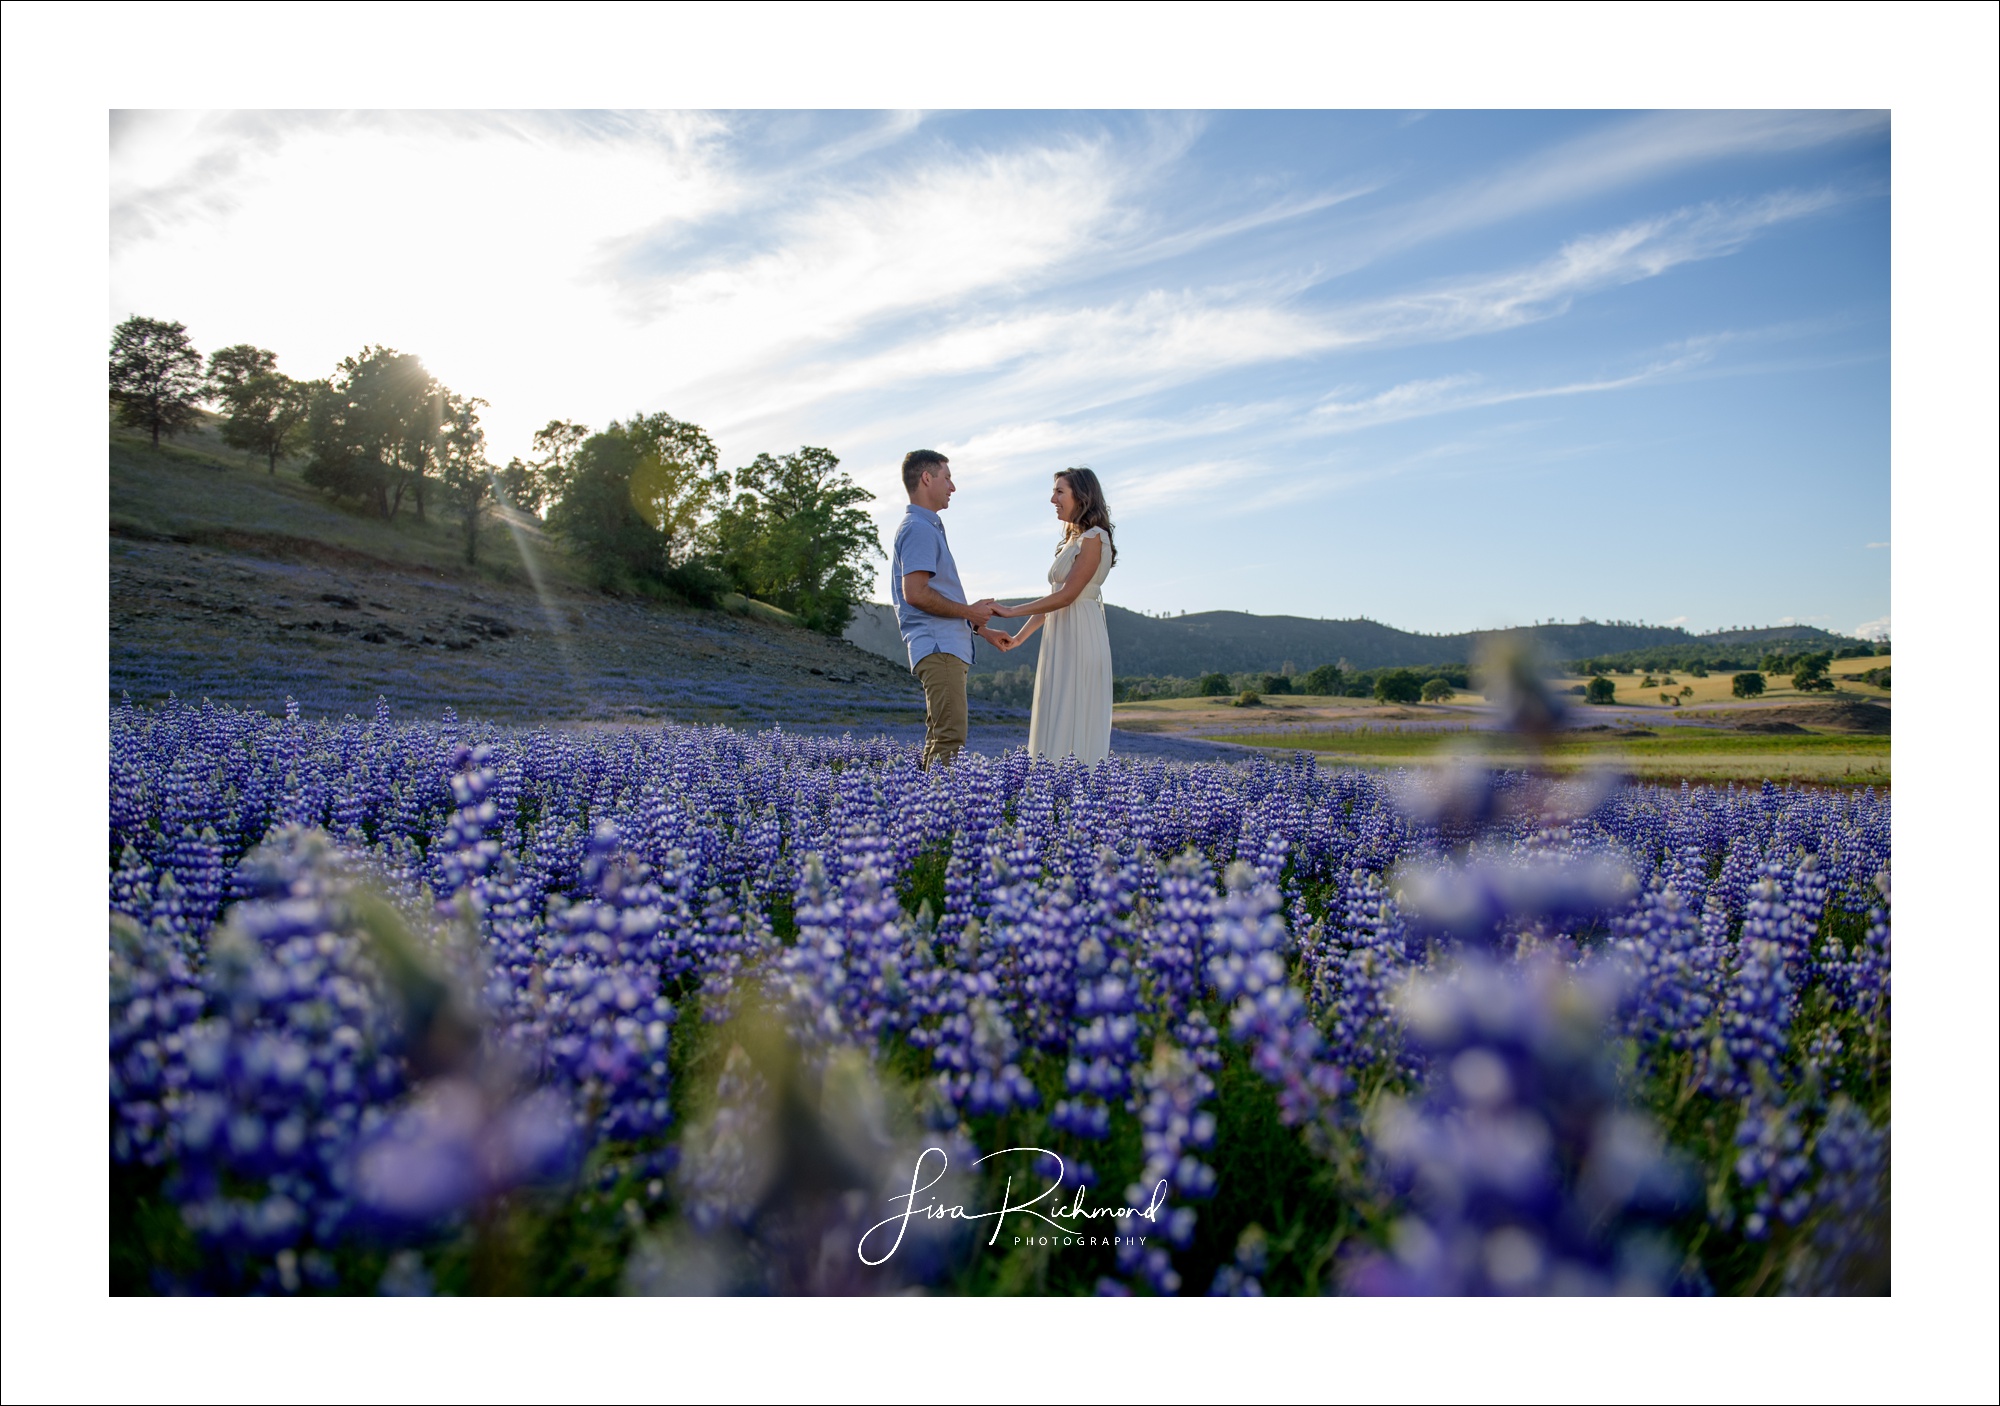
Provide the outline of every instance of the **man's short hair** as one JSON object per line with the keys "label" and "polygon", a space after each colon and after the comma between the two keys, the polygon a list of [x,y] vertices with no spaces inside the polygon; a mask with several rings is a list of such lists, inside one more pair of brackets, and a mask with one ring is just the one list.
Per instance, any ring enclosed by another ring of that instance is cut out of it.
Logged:
{"label": "man's short hair", "polygon": [[902,464],[902,477],[907,492],[912,494],[916,491],[925,472],[934,472],[936,467],[949,464],[946,456],[934,450],[920,449],[907,453]]}

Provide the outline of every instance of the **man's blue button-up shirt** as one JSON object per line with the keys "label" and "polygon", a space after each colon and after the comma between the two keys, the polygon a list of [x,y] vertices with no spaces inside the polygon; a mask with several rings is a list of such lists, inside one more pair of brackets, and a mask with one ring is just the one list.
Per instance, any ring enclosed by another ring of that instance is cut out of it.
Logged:
{"label": "man's blue button-up shirt", "polygon": [[930,586],[946,599],[966,604],[966,598],[938,513],[912,503],[896,532],[892,549],[890,590],[903,639],[907,645],[912,669],[923,658],[940,650],[972,663],[974,634],[967,620],[933,615],[906,601],[902,583],[907,572],[930,572]]}

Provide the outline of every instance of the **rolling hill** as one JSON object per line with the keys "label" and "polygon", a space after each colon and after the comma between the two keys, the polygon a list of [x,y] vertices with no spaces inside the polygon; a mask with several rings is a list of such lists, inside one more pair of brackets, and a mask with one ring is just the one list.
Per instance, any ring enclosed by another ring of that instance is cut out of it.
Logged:
{"label": "rolling hill", "polygon": [[[1107,625],[1117,674],[1192,677],[1208,672],[1277,672],[1288,661],[1302,672],[1322,663],[1343,663],[1354,669],[1470,663],[1492,631],[1431,635],[1408,632],[1370,620],[1322,620],[1218,610],[1161,619],[1107,604]],[[1564,661],[1638,649],[1706,645],[1757,647],[1773,643],[1854,642],[1807,625],[1695,635],[1679,627],[1582,622],[1525,627],[1551,658]],[[847,633],[847,639],[886,658],[903,658],[892,608],[885,604],[863,606]],[[1032,666],[1038,657],[1039,636],[1009,655],[983,649],[974,663],[975,674]]]}

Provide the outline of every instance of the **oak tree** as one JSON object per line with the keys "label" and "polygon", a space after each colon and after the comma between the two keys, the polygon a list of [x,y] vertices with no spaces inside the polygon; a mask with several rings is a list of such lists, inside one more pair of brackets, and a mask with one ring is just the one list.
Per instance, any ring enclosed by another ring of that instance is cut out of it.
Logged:
{"label": "oak tree", "polygon": [[110,347],[109,394],[122,424],[147,431],[156,451],[162,434],[174,435],[198,422],[200,401],[206,397],[202,358],[189,339],[184,325],[134,315],[115,328]]}

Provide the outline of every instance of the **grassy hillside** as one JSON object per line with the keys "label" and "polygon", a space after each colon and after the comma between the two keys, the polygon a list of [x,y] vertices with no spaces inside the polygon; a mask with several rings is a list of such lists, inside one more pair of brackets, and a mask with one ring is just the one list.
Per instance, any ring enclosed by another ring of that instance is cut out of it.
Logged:
{"label": "grassy hillside", "polygon": [[418,522],[408,508],[392,522],[332,503],[300,482],[294,465],[272,474],[204,429],[152,451],[143,437],[114,430],[110,444],[111,695],[155,702],[169,694],[276,710],[291,696],[312,713],[366,712],[383,695],[397,714],[433,713],[446,706],[505,721],[661,718],[743,724],[885,725],[921,719],[921,695],[907,673],[846,643],[790,626],[774,610],[702,611],[594,592],[533,518],[494,520],[481,535],[478,566],[464,566],[461,533],[451,521]]}

